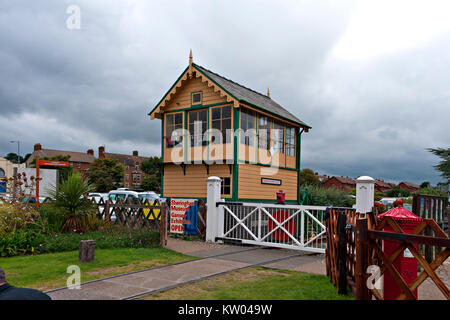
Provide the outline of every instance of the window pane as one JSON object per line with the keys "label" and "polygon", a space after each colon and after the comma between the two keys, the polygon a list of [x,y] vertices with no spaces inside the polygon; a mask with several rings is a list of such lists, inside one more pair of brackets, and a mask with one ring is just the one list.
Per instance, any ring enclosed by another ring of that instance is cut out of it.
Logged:
{"label": "window pane", "polygon": [[197,103],[201,102],[201,93],[194,93],[193,96],[193,103]]}
{"label": "window pane", "polygon": [[207,110],[202,110],[200,111],[199,112],[199,120],[204,121],[206,122],[207,120]]}
{"label": "window pane", "polygon": [[221,115],[220,109],[222,108],[213,108],[212,111],[212,117],[213,121],[215,119],[220,119]]}
{"label": "window pane", "polygon": [[229,106],[227,106],[222,108],[222,118],[231,118],[231,107]]}
{"label": "window pane", "polygon": [[222,130],[229,129],[231,129],[231,119],[224,119],[226,120],[222,120]]}
{"label": "window pane", "polygon": [[221,129],[221,125],[219,124],[221,124],[220,120],[214,120],[216,121],[212,121],[212,127],[213,129],[217,129],[219,130]]}
{"label": "window pane", "polygon": [[182,115],[181,113],[177,113],[176,115],[175,113],[175,124],[182,124]]}

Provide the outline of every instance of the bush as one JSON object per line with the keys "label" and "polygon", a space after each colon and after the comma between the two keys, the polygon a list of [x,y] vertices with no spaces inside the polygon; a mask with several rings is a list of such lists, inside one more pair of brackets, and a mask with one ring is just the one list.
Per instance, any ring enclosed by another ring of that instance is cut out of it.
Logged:
{"label": "bush", "polygon": [[41,231],[46,234],[52,234],[60,232],[65,221],[65,217],[68,215],[68,211],[65,209],[60,207],[56,207],[50,203],[48,204],[43,204],[38,208],[39,215],[39,219],[38,217],[37,222],[41,227]]}
{"label": "bush", "polygon": [[29,205],[18,202],[13,204],[3,203],[0,207],[0,235],[3,235],[14,232],[30,224],[34,223],[35,219],[38,215],[38,212],[34,210],[34,208]]}
{"label": "bush", "polygon": [[309,185],[311,186],[306,186],[310,195],[311,199],[311,205],[322,206],[347,207],[352,207],[352,198],[346,193],[344,191],[333,188],[326,189],[321,186],[313,186]]}
{"label": "bush", "polygon": [[122,227],[112,227],[103,230],[84,233],[75,233],[59,234],[52,236],[47,236],[43,243],[39,248],[38,253],[44,253],[57,252],[78,250],[80,240],[96,240],[96,248],[100,249],[119,248],[129,248],[152,247],[159,245],[159,231],[150,231],[143,229],[136,229],[132,230]]}
{"label": "bush", "polygon": [[34,232],[29,230],[19,229],[17,231],[5,234],[0,236],[0,256],[4,257],[30,253],[32,254],[39,250],[43,243],[45,238],[42,234]]}
{"label": "bush", "polygon": [[65,219],[64,223],[61,227],[63,231],[69,232],[74,229],[85,231],[87,231],[86,222],[86,216],[92,214],[94,209],[93,207],[93,203],[84,197],[85,194],[89,192],[92,188],[87,182],[83,180],[79,172],[74,172],[57,187],[54,187],[49,191],[50,195],[54,200],[53,205],[58,208],[63,208],[67,214],[65,214]]}

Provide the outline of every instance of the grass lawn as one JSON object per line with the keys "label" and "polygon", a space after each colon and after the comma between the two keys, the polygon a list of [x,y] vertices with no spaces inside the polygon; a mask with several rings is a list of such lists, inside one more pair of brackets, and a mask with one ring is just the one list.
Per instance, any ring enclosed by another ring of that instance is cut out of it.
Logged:
{"label": "grass lawn", "polygon": [[67,277],[71,275],[66,272],[68,265],[78,265],[81,270],[81,281],[84,282],[105,277],[128,272],[136,271],[160,265],[170,264],[188,260],[196,259],[173,251],[157,247],[155,248],[128,248],[106,249],[96,249],[95,254],[95,260],[87,264],[80,263],[78,260],[78,251],[44,254],[29,256],[20,256],[5,258],[0,258],[0,266],[4,269],[9,283],[16,286],[35,288],[43,291],[55,288],[66,286]]}
{"label": "grass lawn", "polygon": [[293,271],[272,269],[260,267],[254,267],[236,271],[225,275],[182,286],[166,291],[143,297],[144,300],[160,299],[167,300],[182,300],[186,299],[199,300],[272,300],[350,300],[354,299],[353,295],[338,295],[335,287],[331,284],[326,276],[305,273]]}

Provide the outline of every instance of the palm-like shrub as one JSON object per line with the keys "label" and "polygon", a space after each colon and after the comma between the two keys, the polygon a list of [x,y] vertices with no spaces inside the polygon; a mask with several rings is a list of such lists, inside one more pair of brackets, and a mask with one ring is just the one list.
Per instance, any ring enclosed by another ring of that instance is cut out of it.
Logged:
{"label": "palm-like shrub", "polygon": [[75,172],[70,175],[57,187],[53,187],[49,192],[50,196],[54,199],[53,205],[64,209],[65,221],[62,227],[62,232],[70,232],[74,230],[79,231],[85,231],[87,227],[86,224],[88,216],[92,214],[93,203],[84,197],[85,194],[92,190],[92,186],[82,179],[81,174],[77,172]]}

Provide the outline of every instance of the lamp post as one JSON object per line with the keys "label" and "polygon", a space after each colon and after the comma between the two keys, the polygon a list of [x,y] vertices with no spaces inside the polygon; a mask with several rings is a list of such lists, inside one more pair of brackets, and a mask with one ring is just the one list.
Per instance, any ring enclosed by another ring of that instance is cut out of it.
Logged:
{"label": "lamp post", "polygon": [[10,143],[17,143],[18,149],[17,156],[18,160],[17,158],[18,163],[17,161],[18,165],[18,170],[20,167],[20,141],[18,140],[16,141],[10,141]]}

